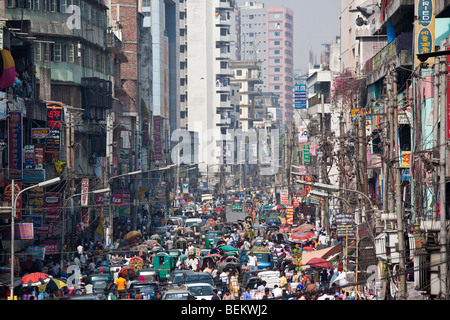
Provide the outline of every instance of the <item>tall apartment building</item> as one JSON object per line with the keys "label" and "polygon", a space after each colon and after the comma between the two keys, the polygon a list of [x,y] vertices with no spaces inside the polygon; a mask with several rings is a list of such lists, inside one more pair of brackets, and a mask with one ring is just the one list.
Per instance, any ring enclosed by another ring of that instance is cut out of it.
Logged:
{"label": "tall apartment building", "polygon": [[188,107],[187,112],[188,119],[187,124],[188,130],[195,132],[198,142],[195,162],[199,164],[199,170],[203,173],[218,172],[222,161],[226,132],[231,123],[230,114],[233,110],[230,101],[230,79],[232,75],[230,70],[231,46],[230,28],[235,4],[235,0],[186,0],[187,54]]}
{"label": "tall apartment building", "polygon": [[283,124],[293,121],[293,19],[293,11],[288,8],[265,8],[264,4],[251,1],[248,1],[236,11],[235,33],[236,47],[235,58],[242,60],[257,60],[261,61],[261,67],[263,84],[260,87],[262,91],[278,94],[281,97],[279,101],[283,109]]}

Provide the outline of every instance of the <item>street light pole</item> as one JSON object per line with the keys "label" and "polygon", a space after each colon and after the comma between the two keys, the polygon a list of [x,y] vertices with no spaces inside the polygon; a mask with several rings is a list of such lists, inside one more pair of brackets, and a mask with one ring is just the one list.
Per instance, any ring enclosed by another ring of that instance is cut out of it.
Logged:
{"label": "street light pole", "polygon": [[21,194],[26,191],[38,187],[43,187],[51,185],[60,182],[60,177],[56,177],[58,178],[51,179],[32,186],[26,188],[22,190],[16,195],[14,194],[15,188],[15,183],[13,178],[11,185],[12,189],[12,195],[11,199],[12,203],[11,218],[11,265],[10,270],[11,274],[10,293],[10,299],[13,300],[14,298],[14,253],[15,255],[14,240],[15,235],[14,232],[14,220],[16,216],[17,202]]}
{"label": "street light pole", "polygon": [[[113,227],[113,221],[112,208],[111,203],[112,199],[110,199],[109,202],[108,219],[109,217],[108,226],[109,226],[107,231],[105,244],[106,246],[113,242],[112,237],[113,239],[113,231],[112,233]],[[135,171],[120,175],[114,176],[108,179],[106,184],[109,185],[112,180],[118,178],[126,176],[136,175],[142,173],[142,170],[137,170],[139,171]],[[112,190],[112,186],[110,186],[109,189]]]}
{"label": "street light pole", "polygon": [[64,251],[65,231],[65,217],[66,215],[67,207],[69,200],[77,196],[85,195],[89,194],[93,194],[106,193],[110,191],[110,188],[103,188],[105,189],[101,189],[83,193],[75,194],[69,197],[65,200],[62,219],[61,241],[61,246],[60,244],[61,249],[60,254],[60,260],[61,270],[63,270],[63,265],[64,261],[63,257]]}

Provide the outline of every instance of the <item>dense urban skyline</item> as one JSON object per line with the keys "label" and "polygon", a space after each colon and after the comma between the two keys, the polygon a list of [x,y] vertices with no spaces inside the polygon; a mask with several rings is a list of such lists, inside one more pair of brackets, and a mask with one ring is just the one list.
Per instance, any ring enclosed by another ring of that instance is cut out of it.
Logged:
{"label": "dense urban skyline", "polygon": [[[311,2],[294,0],[261,0],[253,2],[265,3],[265,7],[286,7],[294,10],[294,70],[297,71],[299,69],[306,71],[309,61],[309,55],[310,49],[319,58],[323,43],[332,43],[339,34],[339,20],[340,2],[335,0],[324,0]],[[249,0],[236,0],[239,7]],[[301,32],[308,29],[308,33]],[[319,13],[321,18],[317,19]],[[329,30],[336,30],[334,33]]]}

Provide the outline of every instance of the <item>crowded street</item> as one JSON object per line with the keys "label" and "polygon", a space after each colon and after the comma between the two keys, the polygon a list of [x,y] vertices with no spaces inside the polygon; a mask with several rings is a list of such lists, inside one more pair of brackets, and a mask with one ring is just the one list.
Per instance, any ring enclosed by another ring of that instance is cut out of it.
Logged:
{"label": "crowded street", "polygon": [[[208,200],[199,203],[189,202],[174,211],[175,214],[158,226],[145,233],[140,230],[132,230],[107,248],[102,242],[87,241],[78,245],[76,252],[65,254],[62,268],[58,256],[50,256],[36,262],[22,277],[18,277],[15,283],[14,299],[23,300],[181,300],[307,300],[374,299],[374,293],[369,286],[362,285],[356,286],[350,278],[355,272],[343,269],[342,258],[342,244],[332,235],[327,235],[311,216],[298,215],[295,219],[296,223],[286,224],[286,219],[294,219],[286,215],[286,209],[258,191],[254,191],[241,198],[230,196]],[[3,299],[9,299],[9,290],[5,286],[1,292]]]}

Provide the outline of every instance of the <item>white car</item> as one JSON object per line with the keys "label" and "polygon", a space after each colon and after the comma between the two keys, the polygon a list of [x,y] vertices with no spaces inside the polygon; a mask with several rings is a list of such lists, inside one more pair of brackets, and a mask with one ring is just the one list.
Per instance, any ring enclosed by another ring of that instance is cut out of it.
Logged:
{"label": "white car", "polygon": [[190,283],[188,284],[184,284],[184,285],[188,291],[190,291],[192,295],[196,297],[197,300],[211,300],[211,299],[213,295],[213,291],[214,287],[209,284],[205,283]]}

